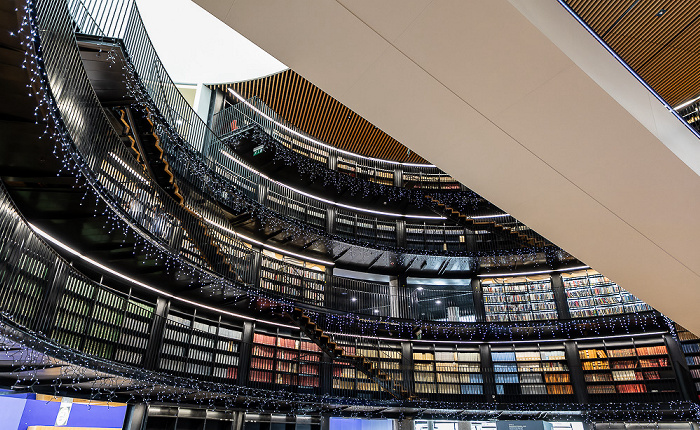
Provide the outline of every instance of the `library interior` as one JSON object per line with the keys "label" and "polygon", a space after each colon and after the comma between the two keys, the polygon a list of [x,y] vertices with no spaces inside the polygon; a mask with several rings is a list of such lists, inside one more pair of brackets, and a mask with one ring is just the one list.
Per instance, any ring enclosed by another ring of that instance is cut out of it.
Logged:
{"label": "library interior", "polygon": [[[182,0],[222,28],[238,33],[283,67],[239,79],[183,78],[169,65],[190,55],[173,34],[198,42],[213,62],[187,65],[191,70],[212,70],[223,60],[246,67],[255,60],[229,48],[221,33],[187,27],[195,18],[172,4],[150,0],[5,0],[0,3],[0,309],[0,430],[77,430],[700,430],[700,291],[700,229],[695,229],[700,197],[700,67],[694,54],[700,30],[700,6],[683,0],[444,0],[328,1]],[[154,15],[177,47],[165,50],[152,22]]]}

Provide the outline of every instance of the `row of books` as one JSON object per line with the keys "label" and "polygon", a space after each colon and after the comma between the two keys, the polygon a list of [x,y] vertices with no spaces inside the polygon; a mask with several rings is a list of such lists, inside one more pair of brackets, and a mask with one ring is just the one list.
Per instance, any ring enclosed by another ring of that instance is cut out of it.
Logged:
{"label": "row of books", "polygon": [[480,372],[480,363],[443,363],[438,362],[435,366],[437,372],[444,373],[450,372],[471,373],[476,373]]}
{"label": "row of books", "polygon": [[521,373],[526,372],[555,372],[568,371],[568,367],[565,363],[549,362],[541,362],[539,363],[534,363],[518,364],[517,371]]}
{"label": "row of books", "polygon": [[448,361],[471,362],[480,362],[480,354],[477,352],[462,352],[440,351],[435,351],[435,361]]}
{"label": "row of books", "polygon": [[667,354],[667,349],[665,345],[658,345],[660,346],[655,346],[631,348],[606,350],[600,349],[585,349],[579,350],[580,359],[612,358],[657,355],[663,355]]}
{"label": "row of books", "polygon": [[563,280],[564,286],[569,288],[574,287],[590,286],[594,285],[607,284],[613,284],[611,280],[603,276],[594,275],[578,278],[566,278]]}
{"label": "row of books", "polygon": [[570,288],[566,290],[566,294],[568,298],[581,298],[593,296],[598,296],[614,294],[619,294],[620,290],[615,284],[610,286],[602,287],[586,287],[575,289]]}
{"label": "row of books", "polygon": [[700,345],[697,343],[682,343],[681,346],[684,353],[689,354],[695,354],[700,353]]}
{"label": "row of books", "polygon": [[614,394],[619,393],[623,394],[628,393],[646,393],[647,389],[646,385],[642,384],[621,384],[616,386],[614,385],[592,385],[587,387],[588,394]]}
{"label": "row of books", "polygon": [[556,311],[541,311],[536,313],[507,313],[501,314],[495,313],[487,314],[486,317],[487,322],[506,322],[510,321],[515,322],[522,322],[546,320],[554,320],[558,317]]}
{"label": "row of books", "polygon": [[696,366],[700,365],[700,356],[686,356],[686,361],[688,365],[692,366]]}
{"label": "row of books", "polygon": [[[437,383],[468,383],[479,384],[483,383],[483,376],[480,374],[437,374]],[[431,382],[429,381],[420,381],[423,382]]]}

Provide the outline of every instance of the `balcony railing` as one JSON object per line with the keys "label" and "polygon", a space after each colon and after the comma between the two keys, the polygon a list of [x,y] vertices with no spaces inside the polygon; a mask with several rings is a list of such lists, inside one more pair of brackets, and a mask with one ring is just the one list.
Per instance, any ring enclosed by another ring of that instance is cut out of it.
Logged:
{"label": "balcony railing", "polygon": [[255,124],[272,137],[275,144],[320,163],[328,168],[362,179],[389,186],[401,185],[424,190],[460,190],[461,186],[458,181],[441,171],[436,166],[428,164],[402,163],[369,157],[342,150],[314,139],[299,130],[280,116],[256,97],[246,100],[235,94],[240,102],[215,114],[212,123],[213,130],[222,138],[235,134],[238,129]]}

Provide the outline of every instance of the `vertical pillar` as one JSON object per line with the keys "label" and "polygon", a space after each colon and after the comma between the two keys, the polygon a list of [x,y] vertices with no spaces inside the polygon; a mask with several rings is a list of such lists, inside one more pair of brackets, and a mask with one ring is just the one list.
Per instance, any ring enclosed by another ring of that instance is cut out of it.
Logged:
{"label": "vertical pillar", "polygon": [[389,316],[393,318],[401,318],[401,310],[399,292],[399,279],[395,276],[391,276],[389,283]]}
{"label": "vertical pillar", "polygon": [[395,232],[396,242],[397,247],[402,248],[406,248],[407,243],[406,232],[406,221],[402,219],[398,219],[396,222]]}
{"label": "vertical pillar", "polygon": [[486,320],[484,303],[483,298],[483,294],[480,282],[478,278],[471,278],[471,286],[473,295],[473,299],[475,314],[475,318],[476,322],[485,322]]}
{"label": "vertical pillar", "polygon": [[145,423],[147,415],[147,405],[144,403],[138,403],[134,404],[129,404],[128,403],[123,426],[123,430],[145,430]]}
{"label": "vertical pillar", "polygon": [[670,334],[664,334],[663,338],[668,351],[672,367],[676,376],[676,381],[683,400],[693,401],[697,401],[697,391],[694,384],[691,382],[692,378],[685,357],[679,344]]}
{"label": "vertical pillar", "polygon": [[398,168],[396,168],[395,170],[394,168],[393,185],[396,187],[403,187],[403,170]]}
{"label": "vertical pillar", "polygon": [[261,271],[263,254],[262,252],[262,248],[258,246],[253,246],[253,250],[252,269],[253,271],[252,282],[256,289],[261,289]]}
{"label": "vertical pillar", "polygon": [[260,204],[264,206],[266,202],[267,198],[267,187],[261,183],[259,183],[257,189],[257,202]]}
{"label": "vertical pillar", "polygon": [[159,361],[162,348],[162,341],[164,336],[164,332],[170,305],[169,300],[159,297],[156,302],[156,307],[152,326],[146,350],[142,362],[142,367],[149,370],[157,369]]}
{"label": "vertical pillar", "polygon": [[328,155],[327,162],[327,166],[330,170],[335,171],[337,170],[337,162],[338,164],[337,155],[335,154],[331,153]]}
{"label": "vertical pillar", "polygon": [[322,413],[321,415],[320,426],[320,430],[330,430],[330,421],[331,415],[328,413]]}
{"label": "vertical pillar", "polygon": [[239,359],[238,380],[238,385],[243,386],[247,386],[248,377],[250,366],[252,352],[252,348],[254,328],[253,322],[249,321],[245,321],[244,324],[241,343]]}
{"label": "vertical pillar", "polygon": [[413,377],[413,369],[414,365],[413,363],[412,346],[412,342],[401,342],[401,362],[402,374],[406,390],[410,393],[415,393]]}
{"label": "vertical pillar", "polygon": [[331,206],[326,209],[326,232],[331,235],[335,233],[335,224],[336,212],[336,208]]}
{"label": "vertical pillar", "polygon": [[493,370],[493,364],[489,345],[483,343],[480,347],[481,371],[483,379],[483,389],[486,402],[496,402],[496,392],[494,375]]}
{"label": "vertical pillar", "polygon": [[333,360],[329,355],[324,353],[321,356],[320,372],[319,379],[320,377],[319,383],[321,392],[320,395],[331,395],[332,391],[333,371]]}
{"label": "vertical pillar", "polygon": [[42,311],[37,313],[34,321],[32,325],[33,329],[40,333],[49,334],[55,324],[56,312],[58,308],[58,304],[64,291],[67,278],[68,267],[59,263],[59,257],[56,257],[55,263],[49,267],[47,277],[47,282],[42,301],[39,307]]}
{"label": "vertical pillar", "polygon": [[570,373],[571,381],[576,399],[577,403],[588,404],[588,395],[587,388],[581,362],[576,343],[573,341],[564,341],[565,355]]}
{"label": "vertical pillar", "polygon": [[243,411],[236,411],[238,412],[234,412],[234,419],[232,423],[232,429],[230,430],[242,430],[245,420],[245,412]]}
{"label": "vertical pillar", "polygon": [[394,418],[392,428],[393,426],[393,430],[414,430],[414,421],[413,417],[405,417],[407,418],[399,419],[395,419]]}
{"label": "vertical pillar", "polygon": [[555,301],[559,320],[566,320],[571,319],[570,310],[569,312],[568,302],[563,282],[562,277],[560,273],[556,273],[551,275],[551,283]]}

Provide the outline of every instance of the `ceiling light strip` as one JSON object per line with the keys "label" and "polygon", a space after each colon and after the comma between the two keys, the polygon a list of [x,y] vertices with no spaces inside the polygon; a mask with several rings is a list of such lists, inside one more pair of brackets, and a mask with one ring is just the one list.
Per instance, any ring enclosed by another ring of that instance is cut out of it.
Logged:
{"label": "ceiling light strip", "polygon": [[590,269],[590,266],[582,266],[578,266],[569,268],[545,270],[528,272],[507,273],[493,274],[480,274],[476,276],[483,278],[497,278],[512,277],[533,275],[546,274],[558,272],[567,272],[571,271],[580,270]]}
{"label": "ceiling light strip", "polygon": [[[252,172],[272,182],[297,193],[324,203],[356,211],[394,217],[418,219],[426,219],[443,220],[447,217],[435,216],[411,215],[377,211],[358,207],[335,202],[307,193],[272,179],[262,173],[247,166],[228,152],[222,150],[221,152],[227,157]],[[502,215],[494,215],[492,216],[483,216],[486,217],[496,217]],[[477,219],[477,216],[472,218]]]}
{"label": "ceiling light strip", "polygon": [[299,327],[262,320],[220,309],[197,302],[176,296],[163,290],[156,288],[125,275],[102,264],[84,255],[63,243],[29,222],[29,226],[40,236],[56,246],[94,266],[101,270],[133,284],[168,298],[174,299],[187,304],[241,319],[269,324],[281,327],[299,330]]}

